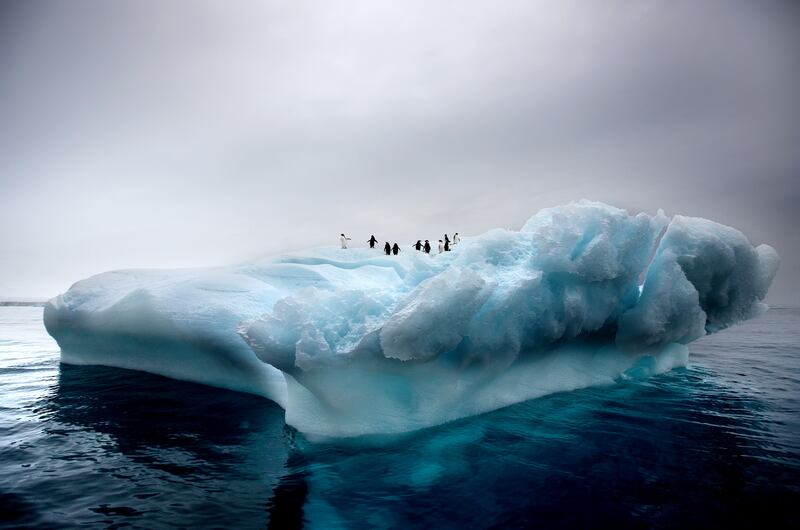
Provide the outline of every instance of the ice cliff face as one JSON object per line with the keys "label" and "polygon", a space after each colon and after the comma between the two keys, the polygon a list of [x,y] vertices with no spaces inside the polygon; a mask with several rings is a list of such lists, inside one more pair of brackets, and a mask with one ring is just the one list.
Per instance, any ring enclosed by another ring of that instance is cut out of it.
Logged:
{"label": "ice cliff face", "polygon": [[449,253],[428,256],[407,246],[399,256],[383,256],[380,250],[323,248],[228,268],[211,270],[110,272],[79,282],[45,308],[45,326],[61,345],[63,362],[119,366],[260,394],[284,406],[287,422],[309,435],[344,436],[413,430],[490,410],[547,393],[611,382],[628,374],[654,373],[686,363],[690,341],[758,314],[779,262],[776,252],[765,244],[754,249],[739,231],[699,218],[635,215],[600,203],[583,202],[541,211],[517,231],[496,230],[464,240]]}

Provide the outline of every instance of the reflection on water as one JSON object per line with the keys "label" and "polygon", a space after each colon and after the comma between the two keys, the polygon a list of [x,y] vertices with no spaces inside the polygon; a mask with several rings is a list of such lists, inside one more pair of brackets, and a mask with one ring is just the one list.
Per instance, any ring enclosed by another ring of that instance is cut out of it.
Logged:
{"label": "reflection on water", "polygon": [[32,497],[45,499],[39,517],[60,527],[61,516],[72,522],[112,523],[128,519],[137,519],[145,527],[152,522],[205,526],[229,513],[237,520],[263,523],[268,521],[262,504],[285,474],[288,447],[284,439],[283,409],[264,399],[171,380],[137,372],[101,367],[60,365],[56,386],[29,408],[36,421],[12,448],[17,459],[32,462],[22,484]]}
{"label": "reflection on water", "polygon": [[282,410],[265,399],[120,369],[59,365],[56,349],[40,327],[41,309],[0,312],[0,524],[64,528],[81,524],[106,528],[133,527],[411,528],[560,526],[583,527],[764,526],[766,514],[780,527],[799,523],[794,507],[800,499],[800,371],[797,358],[800,313],[776,311],[759,320],[697,343],[692,366],[650,379],[554,395],[409,435],[312,445],[284,424]]}
{"label": "reflection on water", "polygon": [[714,374],[699,370],[681,370],[653,380],[555,395],[419,434],[396,447],[365,449],[359,445],[311,448],[315,465],[308,479],[320,496],[310,500],[309,520],[322,527],[331,519],[353,524],[352,513],[361,514],[370,525],[381,526],[382,514],[391,513],[393,523],[400,527],[418,526],[420,513],[432,527],[475,525],[479,527],[540,526],[646,526],[758,524],[764,511],[789,520],[792,496],[796,499],[798,461],[795,453],[792,472],[784,467],[782,451],[773,451],[769,435],[763,436],[766,426],[759,420],[761,403],[731,394],[709,382]]}
{"label": "reflection on water", "polygon": [[[220,391],[205,386],[178,382],[144,373],[105,367],[61,365],[57,388],[38,411],[60,425],[74,426],[82,430],[90,430],[113,444],[113,450],[151,468],[161,469],[183,477],[207,478],[209,474],[229,466],[243,463],[243,454],[230,450],[247,445],[249,455],[271,443],[278,448],[283,446],[280,434],[283,427],[283,410],[266,400],[252,396]],[[190,467],[179,464],[174,456],[177,452]]]}

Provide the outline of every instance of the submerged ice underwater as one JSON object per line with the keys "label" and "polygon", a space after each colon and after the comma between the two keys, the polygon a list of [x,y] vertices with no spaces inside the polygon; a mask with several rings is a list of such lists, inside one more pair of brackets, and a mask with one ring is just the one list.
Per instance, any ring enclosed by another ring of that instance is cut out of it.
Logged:
{"label": "submerged ice underwater", "polygon": [[129,270],[104,273],[79,282],[47,304],[43,317],[47,330],[58,341],[64,363],[103,365],[128,368],[265,396],[285,408],[286,422],[312,439],[410,431],[489,411],[542,395],[666,371],[688,361],[688,343],[765,311],[763,301],[780,262],[776,251],[768,245],[752,246],[744,235],[733,228],[696,217],[635,214],[600,203],[584,201],[540,211],[518,231],[496,230],[465,239],[450,252],[433,256],[417,253],[388,257],[369,249],[318,248],[225,268],[172,270]]}

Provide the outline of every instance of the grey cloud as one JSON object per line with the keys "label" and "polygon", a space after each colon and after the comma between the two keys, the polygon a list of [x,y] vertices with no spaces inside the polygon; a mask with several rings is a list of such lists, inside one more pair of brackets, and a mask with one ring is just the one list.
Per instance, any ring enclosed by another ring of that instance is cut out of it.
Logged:
{"label": "grey cloud", "polygon": [[631,209],[705,216],[738,227],[757,242],[773,243],[785,260],[770,299],[776,303],[797,303],[800,248],[794,230],[800,187],[800,113],[799,7],[791,1],[505,2],[345,2],[78,2],[4,2],[0,15],[0,201],[0,295],[52,296],[78,278],[113,267],[220,264],[301,246],[332,243],[339,232],[405,241],[455,230],[473,234],[496,226],[517,227],[538,208],[581,198],[599,199]]}

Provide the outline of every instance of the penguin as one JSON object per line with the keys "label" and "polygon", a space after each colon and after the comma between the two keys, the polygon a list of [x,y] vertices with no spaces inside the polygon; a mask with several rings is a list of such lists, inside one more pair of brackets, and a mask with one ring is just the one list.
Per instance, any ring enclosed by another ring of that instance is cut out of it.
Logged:
{"label": "penguin", "polygon": [[442,253],[444,250],[444,244],[443,240],[440,239],[438,242],[438,249],[439,253]]}
{"label": "penguin", "polygon": [[391,247],[389,243],[387,241],[384,246],[384,251],[386,255],[390,255],[391,253]]}
{"label": "penguin", "polygon": [[348,242],[351,238],[346,237],[345,234],[341,233],[340,236],[341,248],[343,249],[347,249],[347,240]]}
{"label": "penguin", "polygon": [[371,249],[375,247],[375,242],[376,244],[378,240],[376,239],[374,235],[371,235],[370,239],[368,240],[369,246]]}
{"label": "penguin", "polygon": [[455,245],[459,243],[461,239],[458,233],[454,233],[453,241],[453,245]]}
{"label": "penguin", "polygon": [[397,255],[399,253],[400,249],[400,248],[396,242],[395,242],[392,248],[392,251],[394,255]]}
{"label": "penguin", "polygon": [[431,246],[429,242],[429,240],[425,240],[425,243],[423,248],[425,253],[428,254],[429,254],[431,250]]}
{"label": "penguin", "polygon": [[450,246],[450,242],[449,240],[445,240],[444,245],[444,251],[449,251],[451,250]]}
{"label": "penguin", "polygon": [[421,250],[423,246],[421,242],[421,240],[418,240],[415,245],[413,245],[416,250],[419,251]]}

